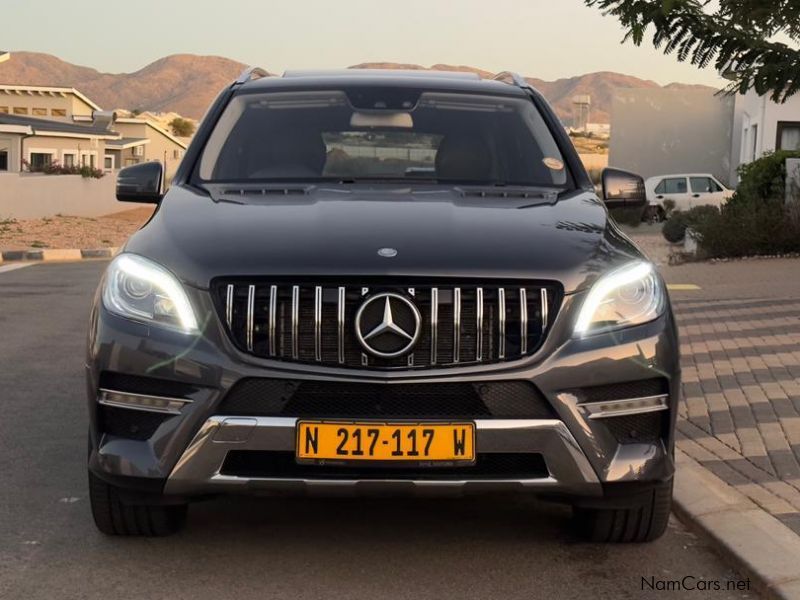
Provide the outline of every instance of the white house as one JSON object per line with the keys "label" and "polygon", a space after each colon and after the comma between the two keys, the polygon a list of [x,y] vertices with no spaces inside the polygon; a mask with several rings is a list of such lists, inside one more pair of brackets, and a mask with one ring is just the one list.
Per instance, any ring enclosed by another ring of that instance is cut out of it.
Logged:
{"label": "white house", "polygon": [[[731,143],[732,175],[739,165],[748,163],[768,152],[779,150],[800,150],[800,94],[792,96],[783,104],[775,103],[766,96],[760,96],[751,89],[747,94],[736,96],[733,133]],[[735,175],[731,179],[735,181]]]}

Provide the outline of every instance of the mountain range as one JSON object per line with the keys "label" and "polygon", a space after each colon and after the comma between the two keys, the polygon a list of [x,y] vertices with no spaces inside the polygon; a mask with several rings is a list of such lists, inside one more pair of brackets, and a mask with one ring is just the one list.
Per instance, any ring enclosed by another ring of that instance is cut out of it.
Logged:
{"label": "mountain range", "polygon": [[[11,59],[0,64],[0,83],[11,84],[74,87],[106,109],[124,108],[162,112],[172,111],[191,118],[200,118],[217,93],[245,68],[244,64],[224,57],[181,54],[171,55],[160,59],[135,72],[115,74],[103,73],[89,67],[75,65],[48,54],[21,51],[11,53]],[[596,72],[552,81],[531,77],[525,78],[549,100],[564,123],[572,123],[572,99],[574,95],[587,94],[591,96],[590,122],[608,123],[614,88],[661,88],[656,82],[614,72]],[[469,66],[435,64],[429,67],[391,62],[371,62],[354,65],[350,68],[418,69],[445,70],[477,73],[482,77],[491,77],[494,73]],[[681,89],[696,88],[714,89],[706,86],[673,83],[664,87]]]}

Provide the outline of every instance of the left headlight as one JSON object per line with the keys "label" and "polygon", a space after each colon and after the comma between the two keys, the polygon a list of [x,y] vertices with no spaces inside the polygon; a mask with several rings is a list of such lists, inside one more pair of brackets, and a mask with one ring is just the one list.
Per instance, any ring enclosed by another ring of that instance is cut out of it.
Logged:
{"label": "left headlight", "polygon": [[574,330],[576,337],[619,328],[642,324],[653,320],[662,314],[666,305],[666,298],[661,281],[651,263],[636,261],[615,270],[602,277],[594,284],[586,298],[580,311]]}
{"label": "left headlight", "polygon": [[174,275],[156,263],[135,254],[120,254],[110,263],[106,275],[103,292],[103,301],[107,310],[123,317],[168,327],[186,333],[195,333],[198,329],[196,317],[185,291]]}

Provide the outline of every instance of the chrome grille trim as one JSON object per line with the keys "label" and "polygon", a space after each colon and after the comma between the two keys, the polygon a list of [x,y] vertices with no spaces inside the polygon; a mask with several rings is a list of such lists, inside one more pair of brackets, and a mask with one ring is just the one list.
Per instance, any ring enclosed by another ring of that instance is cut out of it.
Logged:
{"label": "chrome grille trim", "polygon": [[228,284],[226,292],[226,322],[229,328],[232,328],[233,316],[234,289],[234,287],[232,284]]}
{"label": "chrome grille trim", "polygon": [[461,288],[455,287],[453,294],[453,363],[457,363],[460,362],[460,358],[461,314]]}
{"label": "chrome grille trim", "polygon": [[270,356],[276,356],[276,322],[277,300],[277,285],[271,285],[270,288],[269,313],[269,352]]}
{"label": "chrome grille trim", "polygon": [[299,286],[296,285],[292,287],[291,325],[291,335],[292,357],[293,359],[297,360],[299,356]]}
{"label": "chrome grille trim", "polygon": [[483,305],[484,301],[483,287],[478,287],[476,291],[476,318],[477,322],[476,331],[476,361],[483,361],[483,327],[484,313],[483,315],[484,307]]}
{"label": "chrome grille trim", "polygon": [[314,312],[314,332],[315,360],[319,363],[322,359],[322,340],[321,336],[322,326],[322,286],[316,286],[315,289]]}
{"label": "chrome grille trim", "polygon": [[[559,291],[554,284],[495,282],[488,281],[420,284],[414,280],[393,285],[363,281],[343,282],[225,279],[212,285],[220,321],[239,350],[257,357],[293,362],[361,369],[432,369],[501,362],[529,356],[539,348],[551,324],[558,305]],[[405,355],[391,358],[375,357],[364,350],[354,333],[353,314],[370,293],[385,291],[403,295],[414,303],[421,314],[419,343]]]}
{"label": "chrome grille trim", "polygon": [[345,360],[345,306],[346,288],[342,286],[338,287],[337,310],[337,356],[339,364],[344,364]]}
{"label": "chrome grille trim", "polygon": [[498,356],[501,360],[505,358],[506,337],[506,303],[505,288],[498,288]]}
{"label": "chrome grille trim", "polygon": [[520,354],[527,354],[528,321],[527,292],[525,288],[520,288],[519,292],[520,298]]}
{"label": "chrome grille trim", "polygon": [[431,288],[431,307],[430,311],[431,315],[431,355],[430,364],[434,366],[437,362],[438,328],[438,307],[439,301],[438,288]]}
{"label": "chrome grille trim", "polygon": [[253,352],[254,313],[255,293],[255,285],[249,285],[248,288],[247,307],[246,326],[246,343],[248,351]]}
{"label": "chrome grille trim", "polygon": [[548,323],[548,293],[546,288],[542,288],[540,292],[541,317],[542,329],[543,331],[547,329]]}

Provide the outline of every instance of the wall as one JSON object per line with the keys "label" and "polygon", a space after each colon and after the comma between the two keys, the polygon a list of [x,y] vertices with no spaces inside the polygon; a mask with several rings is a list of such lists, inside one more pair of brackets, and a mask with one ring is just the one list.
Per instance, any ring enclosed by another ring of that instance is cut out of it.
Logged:
{"label": "wall", "polygon": [[[82,139],[78,138],[41,136],[26,137],[22,143],[22,158],[29,161],[29,156],[32,151],[52,151],[53,159],[64,165],[64,154],[93,153],[95,157],[95,168],[102,168],[105,149],[105,140],[99,139]],[[79,162],[78,157],[75,164]]]}
{"label": "wall", "polygon": [[732,165],[731,154],[731,143],[733,131],[734,99],[728,96],[719,96],[705,90],[638,89],[633,90],[621,89],[616,91],[612,103],[611,121],[613,132],[610,142],[609,165],[635,172],[645,177],[674,173],[711,173],[725,183],[729,183]]}
{"label": "wall", "polygon": [[[775,151],[777,138],[777,125],[779,121],[786,121],[795,122],[800,121],[800,96],[796,95],[790,98],[783,104],[774,103],[765,96],[759,96],[751,89],[747,94],[736,96],[735,121],[731,153],[735,160],[733,171],[740,164],[749,162],[769,151]],[[753,139],[752,130],[753,125],[757,126],[756,140]]]}
{"label": "wall", "polygon": [[[183,148],[161,133],[155,128],[143,123],[127,123],[117,121],[114,126],[114,130],[120,133],[123,137],[134,138],[147,138],[151,141],[144,146],[144,156],[139,158],[140,162],[153,161],[158,161],[164,164],[166,152],[165,174],[168,181],[174,174],[180,163],[184,150]],[[125,166],[124,158],[132,158],[130,149],[123,152],[123,162],[121,166]],[[175,158],[173,152],[177,150],[181,158]]]}
{"label": "wall", "polygon": [[[7,107],[9,113],[13,114],[13,107],[23,107],[28,109],[27,116],[35,118],[48,119],[52,119],[60,121],[71,121],[72,114],[86,114],[86,105],[82,102],[77,100],[71,95],[65,97],[57,96],[16,94],[10,93],[4,93],[0,90],[0,107]],[[52,114],[52,109],[62,109],[66,111],[66,116],[60,117]],[[46,110],[46,115],[34,114],[33,108],[42,108]],[[79,105],[82,110],[79,112],[74,110],[76,105]]]}
{"label": "wall", "polygon": [[107,175],[101,179],[85,179],[78,175],[53,175],[0,173],[0,219],[5,218],[25,219],[46,217],[58,214],[73,216],[94,217],[136,208],[134,204],[117,202],[115,196],[116,176]]}
{"label": "wall", "polygon": [[[20,142],[21,135],[0,133],[0,141],[3,148],[9,151],[8,154],[8,172],[18,172],[21,164],[21,158],[19,154]],[[4,173],[1,171],[0,175]]]}

